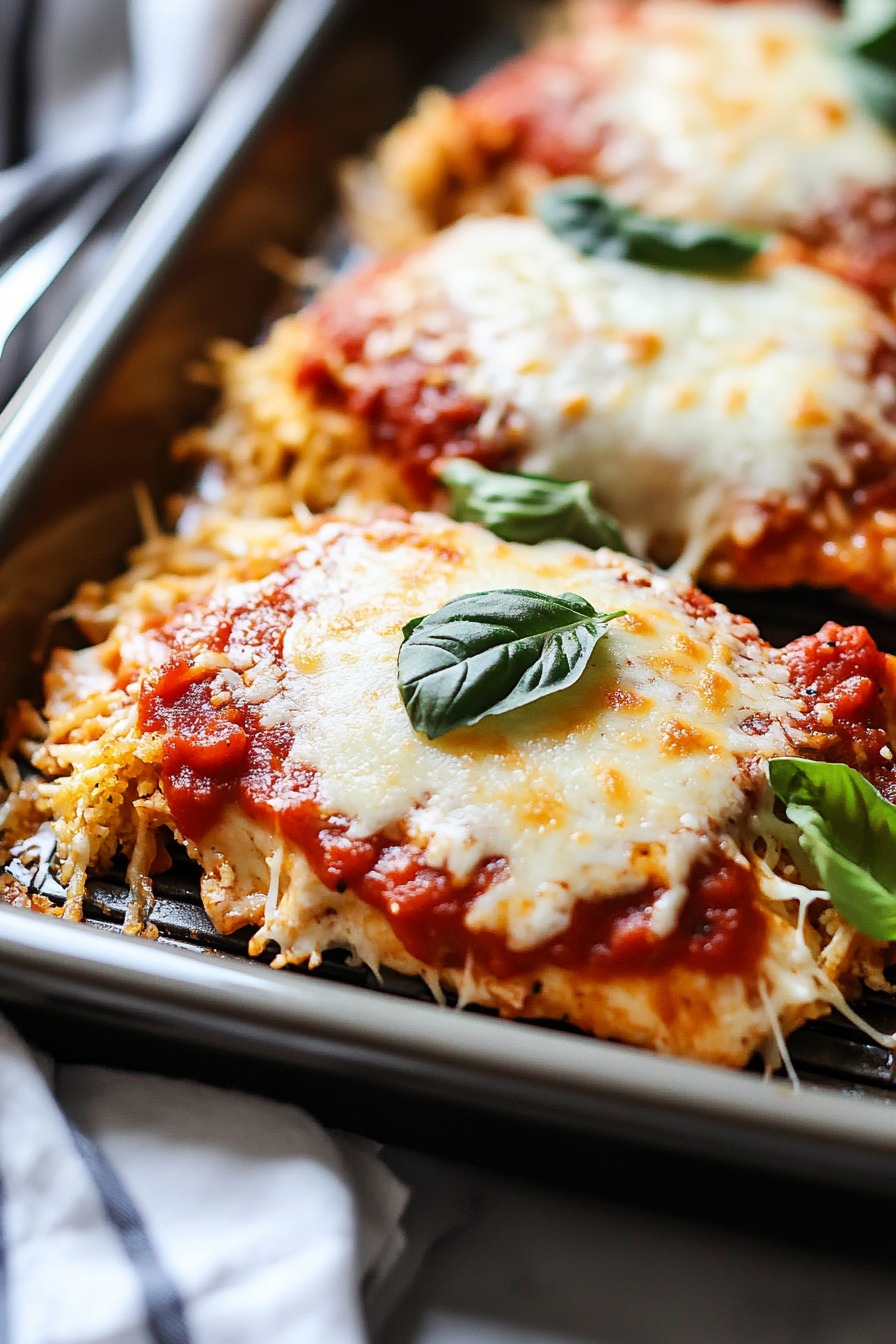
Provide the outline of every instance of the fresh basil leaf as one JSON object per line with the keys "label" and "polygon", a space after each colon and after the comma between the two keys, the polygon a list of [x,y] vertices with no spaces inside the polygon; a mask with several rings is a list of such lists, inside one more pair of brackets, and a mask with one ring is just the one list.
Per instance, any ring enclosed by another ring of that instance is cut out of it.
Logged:
{"label": "fresh basil leaf", "polygon": [[613,203],[591,179],[568,179],[542,192],[535,204],[539,217],[555,234],[584,254],[620,258],[659,268],[713,274],[733,274],[747,266],[764,247],[767,237],[764,233],[725,225],[654,217]]}
{"label": "fresh basil leaf", "polygon": [[863,60],[891,71],[896,71],[896,0],[847,0],[844,10],[844,19],[840,32],[841,47],[848,53]]}
{"label": "fresh basil leaf", "polygon": [[404,626],[405,637],[398,656],[398,682],[401,696],[414,729],[433,740],[458,727],[473,725],[487,716],[508,712],[573,685],[583,674],[598,640],[606,633],[609,622],[625,612],[598,613],[584,597],[568,592],[557,597],[519,589],[500,589],[466,595],[452,600],[437,611]]}
{"label": "fresh basil leaf", "polygon": [[896,131],[896,72],[867,60],[848,56],[844,61],[844,66],[858,96],[868,112],[883,125]]}
{"label": "fresh basil leaf", "polygon": [[887,801],[861,774],[844,764],[776,757],[768,763],[771,786],[784,804],[789,819],[801,829],[800,844],[814,864],[822,884],[838,912],[859,931],[877,940],[896,940],[896,806]]}
{"label": "fresh basil leaf", "polygon": [[630,260],[659,268],[711,274],[731,274],[743,269],[758,255],[765,243],[765,235],[755,231],[683,220],[659,219],[629,211],[621,221],[620,227],[627,244],[627,255]]}
{"label": "fresh basil leaf", "polygon": [[619,217],[625,212],[618,207],[587,178],[565,180],[541,192],[536,201],[536,210],[539,217],[548,228],[575,249],[587,255],[599,255],[623,258],[627,256],[626,243],[619,229]]}
{"label": "fresh basil leaf", "polygon": [[605,546],[625,554],[627,550],[617,523],[594,504],[589,483],[580,481],[566,483],[539,476],[493,472],[468,459],[458,458],[443,461],[435,471],[451,493],[449,515],[458,522],[477,522],[505,541],[533,544],[552,539],[571,540],[593,549]]}
{"label": "fresh basil leaf", "polygon": [[844,67],[857,95],[869,113],[892,130],[896,130],[896,0],[847,0],[843,21],[834,47],[844,59]]}

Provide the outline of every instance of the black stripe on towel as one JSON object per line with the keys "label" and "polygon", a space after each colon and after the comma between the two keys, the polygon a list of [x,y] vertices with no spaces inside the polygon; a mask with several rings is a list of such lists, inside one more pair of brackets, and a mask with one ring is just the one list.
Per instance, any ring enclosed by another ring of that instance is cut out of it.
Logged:
{"label": "black stripe on towel", "polygon": [[93,1179],[108,1219],[118,1234],[124,1250],[136,1273],[145,1301],[148,1331],[154,1344],[190,1344],[190,1337],[183,1304],[178,1289],[157,1255],[138,1210],[111,1163],[98,1146],[69,1122],[69,1126],[77,1149]]}

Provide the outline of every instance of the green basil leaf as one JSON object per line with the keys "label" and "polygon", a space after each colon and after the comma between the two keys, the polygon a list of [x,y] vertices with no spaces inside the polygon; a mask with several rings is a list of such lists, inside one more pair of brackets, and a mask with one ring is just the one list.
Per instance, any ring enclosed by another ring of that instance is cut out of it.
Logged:
{"label": "green basil leaf", "polygon": [[843,764],[776,757],[768,763],[772,787],[785,806],[789,819],[801,829],[800,844],[813,862],[822,883],[837,911],[855,928],[874,939],[896,940],[896,806],[887,801],[860,773]]}
{"label": "green basil leaf", "polygon": [[840,34],[840,45],[847,53],[890,71],[896,71],[896,0],[847,0],[844,10],[844,19]]}
{"label": "green basil leaf", "polygon": [[765,246],[767,234],[720,224],[658,218],[615,204],[589,179],[567,179],[542,192],[536,203],[537,214],[555,234],[584,254],[620,258],[659,268],[724,275],[736,273],[750,263]]}
{"label": "green basil leaf", "polygon": [[892,130],[896,130],[896,0],[848,0],[834,49],[844,58],[844,67],[858,97],[873,117]]}
{"label": "green basil leaf", "polygon": [[449,515],[458,522],[477,522],[505,541],[533,544],[552,539],[571,540],[593,549],[605,546],[624,554],[627,550],[617,523],[593,503],[589,482],[579,481],[566,483],[539,476],[492,472],[468,459],[458,458],[443,461],[435,470],[451,493]]}
{"label": "green basil leaf", "polygon": [[625,613],[599,614],[585,598],[569,592],[557,597],[519,589],[500,589],[466,595],[452,600],[437,611],[404,626],[405,637],[398,656],[398,680],[401,697],[415,730],[434,740],[457,727],[473,725],[487,716],[507,712],[572,686],[583,674],[597,642],[606,632],[610,621]]}
{"label": "green basil leaf", "polygon": [[871,115],[883,125],[892,130],[896,130],[896,73],[882,66],[863,59],[847,57],[844,62],[845,67],[860,100]]}
{"label": "green basil leaf", "polygon": [[585,255],[598,255],[623,258],[627,256],[626,243],[619,229],[619,217],[625,212],[611,202],[589,178],[575,178],[562,181],[541,192],[536,201],[536,212],[544,224],[560,238]]}
{"label": "green basil leaf", "polygon": [[632,261],[660,268],[722,275],[731,274],[743,269],[758,255],[765,243],[765,235],[756,231],[692,221],[658,219],[631,211],[619,223],[627,244],[627,256]]}

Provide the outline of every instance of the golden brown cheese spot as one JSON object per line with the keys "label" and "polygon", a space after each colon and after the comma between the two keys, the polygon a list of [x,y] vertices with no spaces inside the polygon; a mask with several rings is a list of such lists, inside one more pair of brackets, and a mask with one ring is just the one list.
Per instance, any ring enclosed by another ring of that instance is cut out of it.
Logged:
{"label": "golden brown cheese spot", "polygon": [[688,674],[691,670],[689,662],[675,658],[667,653],[645,655],[643,659],[644,664],[665,680],[675,682],[688,680]]}
{"label": "golden brown cheese spot", "polygon": [[792,422],[795,428],[803,429],[822,428],[832,423],[831,415],[821,404],[813,391],[806,389],[802,393],[793,415]]}
{"label": "golden brown cheese spot", "polygon": [[671,717],[662,721],[658,726],[657,731],[663,753],[667,755],[681,757],[693,754],[714,752],[716,748],[710,736],[697,726],[687,724]]}
{"label": "golden brown cheese spot", "polygon": [[760,36],[759,41],[762,56],[765,63],[769,68],[773,68],[781,63],[787,56],[793,44],[780,34],[767,33]]}
{"label": "golden brown cheese spot", "polygon": [[600,770],[596,777],[596,781],[602,789],[610,802],[615,805],[621,805],[629,801],[631,797],[631,792],[624,774],[618,769],[612,766],[607,766]]}
{"label": "golden brown cheese spot", "polygon": [[671,390],[668,397],[668,405],[671,410],[688,410],[693,408],[700,402],[700,394],[697,388],[690,384],[683,384]]}
{"label": "golden brown cheese spot", "polygon": [[632,713],[642,713],[649,709],[651,703],[648,699],[632,689],[624,687],[615,687],[606,691],[601,698],[601,705],[603,709],[610,712],[617,711],[626,711]]}
{"label": "golden brown cheese spot", "polygon": [[846,124],[848,117],[848,111],[842,103],[834,100],[820,100],[817,105],[820,118],[825,128],[835,130]]}
{"label": "golden brown cheese spot", "polygon": [[[469,561],[470,556],[452,545],[440,536],[412,530],[406,534],[402,532],[402,544],[414,547],[425,553],[429,565],[423,574],[428,574],[429,570],[447,566],[464,567]],[[365,537],[385,552],[394,551],[395,537],[372,529]]]}
{"label": "golden brown cheese spot", "polygon": [[[575,554],[568,557],[565,567],[566,572],[579,571],[586,571],[590,573],[593,568],[593,560],[590,554]],[[545,574],[552,573],[547,568],[542,571]]]}
{"label": "golden brown cheese spot", "polygon": [[633,611],[628,611],[622,616],[617,619],[617,623],[632,634],[649,635],[653,633],[655,627],[648,617]]}
{"label": "golden brown cheese spot", "polygon": [[710,712],[720,714],[727,708],[731,700],[733,688],[729,679],[713,669],[707,669],[700,678],[698,685],[698,694]]}
{"label": "golden brown cheese spot", "polygon": [[570,397],[563,403],[562,412],[567,419],[574,420],[580,419],[589,412],[591,404],[591,398],[585,393],[578,393]]}
{"label": "golden brown cheese spot", "polygon": [[706,649],[695,641],[687,632],[679,632],[673,636],[671,643],[673,648],[693,662],[703,662],[706,657]]}
{"label": "golden brown cheese spot", "polygon": [[658,333],[646,331],[642,332],[635,332],[621,333],[620,340],[627,347],[629,361],[634,364],[641,365],[651,363],[662,353],[664,346],[663,338]]}
{"label": "golden brown cheese spot", "polygon": [[521,815],[524,825],[537,829],[557,827],[565,821],[568,815],[568,809],[554,790],[543,792],[534,792],[525,800],[521,809]]}

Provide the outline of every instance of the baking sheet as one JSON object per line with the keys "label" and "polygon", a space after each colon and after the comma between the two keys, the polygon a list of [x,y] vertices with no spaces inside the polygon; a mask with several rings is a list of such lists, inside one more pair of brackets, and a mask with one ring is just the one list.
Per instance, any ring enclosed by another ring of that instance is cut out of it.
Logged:
{"label": "baking sheet", "polygon": [[[278,282],[258,264],[259,248],[273,241],[297,253],[309,248],[332,207],[331,166],[393,121],[434,64],[454,61],[455,84],[474,74],[469,53],[493,49],[503,28],[478,7],[433,5],[424,17],[403,3],[358,7],[347,19],[339,0],[282,0],[247,60],[226,85],[135,221],[105,280],[54,343],[0,421],[0,633],[5,644],[0,695],[4,701],[33,689],[38,665],[32,651],[66,632],[45,622],[81,579],[111,576],[138,535],[132,483],[144,480],[159,503],[179,483],[166,454],[171,435],[205,414],[211,394],[183,377],[213,335],[251,339],[277,299]],[[159,945],[109,932],[120,919],[122,896],[114,881],[92,883],[87,928],[0,907],[0,998],[42,1005],[305,1067],[335,1071],[571,1127],[620,1135],[843,1181],[874,1183],[896,1181],[896,1120],[890,1102],[895,1057],[841,1025],[808,1028],[794,1038],[794,1053],[811,1085],[798,1096],[774,1083],[677,1061],[551,1029],[436,1008],[420,983],[393,976],[375,993],[367,975],[331,957],[317,974],[277,973],[247,962],[244,939],[216,936],[198,904],[193,880],[187,872],[160,879],[154,918],[163,933]],[[732,604],[756,618],[767,637],[779,644],[832,618],[866,619],[863,608],[839,596],[799,592],[735,596]],[[869,623],[884,647],[896,650],[896,625],[876,615]],[[871,1006],[883,1019],[896,1012],[883,1002]]]}

